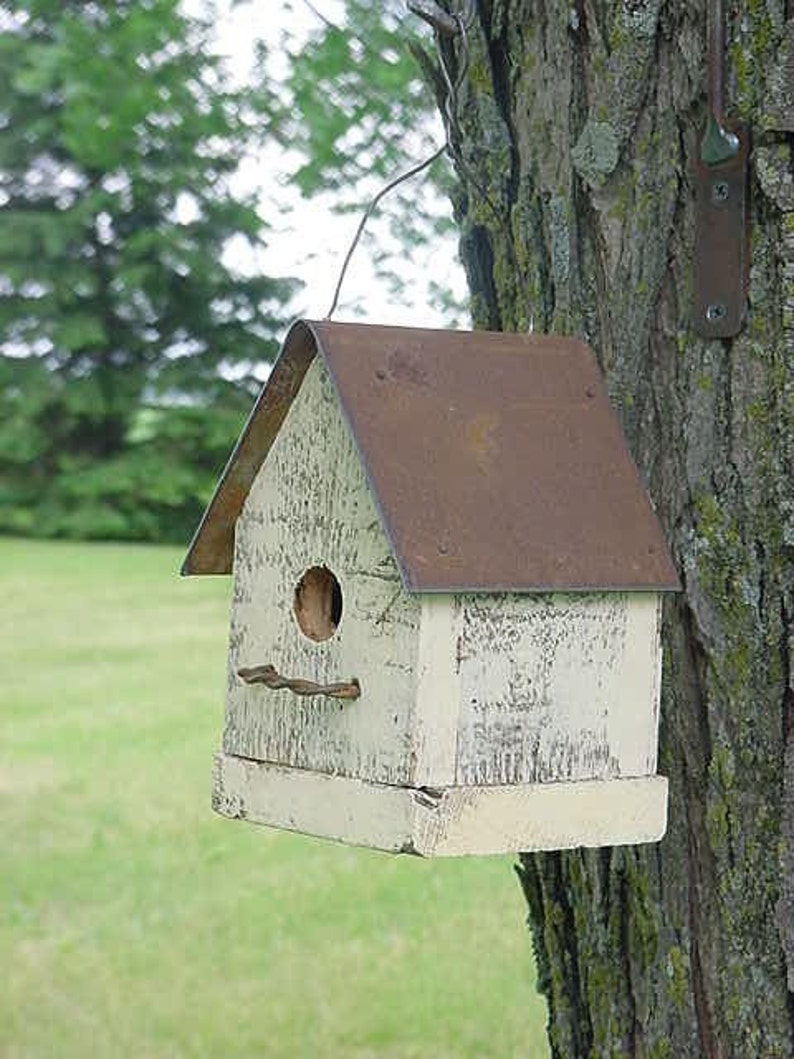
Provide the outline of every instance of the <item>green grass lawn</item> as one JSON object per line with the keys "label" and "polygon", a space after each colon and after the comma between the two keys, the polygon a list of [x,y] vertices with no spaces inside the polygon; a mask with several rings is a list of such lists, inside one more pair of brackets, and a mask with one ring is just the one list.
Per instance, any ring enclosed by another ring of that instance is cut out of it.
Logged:
{"label": "green grass lawn", "polygon": [[228,585],[227,579],[177,579],[179,553],[167,548],[0,541],[0,1059],[146,1059],[272,1057],[423,1059],[545,1057],[545,1007],[538,996],[522,897],[508,857],[429,861],[367,852],[214,817],[209,808],[211,757],[221,735]]}

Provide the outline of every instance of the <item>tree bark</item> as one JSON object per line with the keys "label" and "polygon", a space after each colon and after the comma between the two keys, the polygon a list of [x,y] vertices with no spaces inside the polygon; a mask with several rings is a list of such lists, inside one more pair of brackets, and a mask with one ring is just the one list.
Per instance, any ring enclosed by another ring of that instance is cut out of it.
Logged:
{"label": "tree bark", "polygon": [[666,604],[660,769],[670,780],[670,830],[660,845],[522,856],[518,871],[528,904],[542,992],[549,1004],[549,1039],[553,1056],[741,1057],[794,1056],[794,747],[791,736],[794,611],[794,193],[792,161],[794,24],[782,0],[728,3],[727,108],[751,123],[752,265],[748,321],[735,340],[704,341],[692,331],[692,272],[695,208],[693,170],[706,118],[707,20],[704,0],[570,0],[480,0],[467,37],[468,61],[461,41],[440,40],[450,71],[463,77],[450,110],[460,187],[456,204],[476,326],[502,330],[535,330],[581,336],[595,349],[628,440],[667,533],[685,590]]}

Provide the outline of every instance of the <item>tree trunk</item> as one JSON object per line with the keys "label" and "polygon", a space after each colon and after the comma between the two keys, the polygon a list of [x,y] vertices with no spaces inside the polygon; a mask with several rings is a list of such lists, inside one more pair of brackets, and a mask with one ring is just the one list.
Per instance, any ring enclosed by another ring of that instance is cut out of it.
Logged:
{"label": "tree trunk", "polygon": [[464,60],[461,40],[440,39],[452,77],[463,77],[450,111],[460,185],[457,209],[476,326],[505,330],[527,329],[582,336],[596,351],[628,440],[665,528],[685,590],[666,602],[660,769],[670,780],[669,832],[660,845],[522,856],[518,872],[528,901],[541,987],[548,1000],[550,1045],[554,1056],[741,1057],[794,1056],[794,743],[791,738],[794,592],[794,191],[792,163],[794,23],[782,0],[728,4],[727,109],[751,122],[752,265],[748,322],[736,339],[704,341],[692,331],[692,271],[695,221],[694,164],[706,119],[707,20],[704,0],[479,1]]}

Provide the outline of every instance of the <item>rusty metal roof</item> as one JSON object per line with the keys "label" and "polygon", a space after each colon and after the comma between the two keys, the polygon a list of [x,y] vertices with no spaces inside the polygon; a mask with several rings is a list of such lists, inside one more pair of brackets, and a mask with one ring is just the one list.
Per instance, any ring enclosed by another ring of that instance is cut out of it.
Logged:
{"label": "rusty metal roof", "polygon": [[413,591],[642,590],[674,590],[680,586],[662,534],[607,397],[598,366],[589,348],[576,339],[535,335],[446,331],[298,320],[289,331],[281,353],[247,423],[194,538],[183,567],[183,574],[231,573],[235,524],[249,489],[317,352],[323,357],[336,387],[406,588]]}

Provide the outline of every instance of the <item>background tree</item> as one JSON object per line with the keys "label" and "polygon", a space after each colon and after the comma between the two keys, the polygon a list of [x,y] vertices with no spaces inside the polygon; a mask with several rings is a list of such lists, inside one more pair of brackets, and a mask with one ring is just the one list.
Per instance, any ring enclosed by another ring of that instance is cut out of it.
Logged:
{"label": "background tree", "polygon": [[[457,204],[477,326],[508,330],[526,328],[530,302],[538,330],[581,336],[592,343],[626,434],[667,531],[686,591],[667,601],[660,765],[670,779],[670,831],[659,846],[522,856],[520,874],[528,901],[541,982],[550,1010],[549,1036],[554,1056],[751,1057],[794,1055],[794,916],[794,753],[791,738],[794,607],[794,204],[791,82],[793,26],[783,1],[729,6],[729,97],[753,127],[751,292],[748,324],[734,341],[706,341],[693,333],[691,309],[694,214],[693,166],[706,118],[706,4],[684,0],[619,0],[566,4],[480,0],[468,36],[470,56],[464,82],[453,105],[461,187]],[[461,39],[440,42],[451,67],[463,63]]]}
{"label": "background tree", "polygon": [[[376,6],[364,0],[346,0],[334,22],[305,0],[305,7],[315,13],[315,25],[305,38],[284,40],[283,47],[289,56],[289,70],[279,85],[274,139],[297,161],[290,184],[305,198],[321,202],[327,210],[359,216],[375,194],[392,178],[432,155],[443,143],[443,130],[435,111],[435,99],[422,68],[432,81],[432,72],[420,43],[423,23],[407,11],[403,0],[389,0]],[[454,178],[447,159],[440,158],[428,172],[391,192],[368,224],[357,255],[373,262],[376,274],[395,299],[423,297],[450,323],[467,320],[466,306],[457,299],[452,278],[443,274],[420,278],[416,265],[417,251],[452,237],[455,226],[447,204]],[[341,315],[357,310],[355,284],[346,284]],[[339,265],[345,249],[339,251]]]}
{"label": "background tree", "polygon": [[266,93],[234,93],[224,87],[223,70],[209,50],[209,23],[184,17],[176,0],[121,0],[115,4],[32,0],[4,4],[0,16],[0,363],[0,529],[62,535],[182,538],[194,522],[250,403],[253,366],[272,358],[289,283],[236,274],[223,254],[232,235],[258,246],[263,228],[252,198],[230,193],[230,180],[269,112]]}

